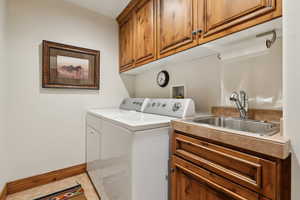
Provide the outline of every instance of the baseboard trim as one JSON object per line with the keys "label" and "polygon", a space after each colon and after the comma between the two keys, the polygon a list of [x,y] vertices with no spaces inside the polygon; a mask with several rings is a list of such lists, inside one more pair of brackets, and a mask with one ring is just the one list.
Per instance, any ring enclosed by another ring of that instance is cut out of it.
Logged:
{"label": "baseboard trim", "polygon": [[49,183],[66,178],[84,173],[86,172],[86,164],[81,164],[79,165],[78,165],[62,169],[42,174],[14,181],[7,183],[7,187],[6,192],[7,195],[19,192],[36,187],[42,185]]}
{"label": "baseboard trim", "polygon": [[5,200],[7,196],[7,192],[8,194],[7,189],[7,184],[5,184],[3,189],[2,190],[1,192],[0,190],[0,200]]}

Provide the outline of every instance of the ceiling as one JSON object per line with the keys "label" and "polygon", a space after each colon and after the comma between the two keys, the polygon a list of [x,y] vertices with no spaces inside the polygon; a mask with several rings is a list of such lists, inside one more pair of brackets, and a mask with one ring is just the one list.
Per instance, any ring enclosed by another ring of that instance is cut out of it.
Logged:
{"label": "ceiling", "polygon": [[98,13],[112,18],[116,18],[127,5],[130,1],[131,0],[64,0],[75,4],[76,4],[80,6],[94,11]]}

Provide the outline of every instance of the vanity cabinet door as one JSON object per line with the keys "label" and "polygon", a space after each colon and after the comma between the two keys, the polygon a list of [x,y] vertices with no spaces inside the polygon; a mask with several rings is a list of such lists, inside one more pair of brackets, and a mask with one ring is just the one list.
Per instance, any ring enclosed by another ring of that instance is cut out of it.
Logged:
{"label": "vanity cabinet door", "polygon": [[122,22],[119,26],[119,40],[120,48],[119,46],[120,52],[120,72],[126,71],[134,66],[134,29],[133,18],[134,17],[130,16],[129,17],[122,21]]}
{"label": "vanity cabinet door", "polygon": [[148,63],[149,62],[154,61],[156,58],[156,19],[155,10],[156,1],[154,0],[143,0],[140,4],[139,3],[134,11],[135,19],[134,33],[135,45],[135,64],[136,66]]}
{"label": "vanity cabinet door", "polygon": [[236,184],[230,182],[223,178],[213,174],[212,173],[194,165],[180,158],[173,156],[172,163],[172,183],[171,199],[174,200],[233,200],[231,199],[240,200],[259,200],[259,195]]}
{"label": "vanity cabinet door", "polygon": [[179,168],[176,168],[176,171],[174,172],[174,176],[176,179],[175,186],[173,189],[173,195],[174,193],[172,200],[229,200],[232,199],[228,197],[221,193],[220,193],[213,189],[208,187],[203,183],[200,182],[191,175],[190,173]]}
{"label": "vanity cabinet door", "polygon": [[206,0],[205,6],[206,14],[206,25],[205,36],[206,36],[222,31],[227,28],[243,23],[246,21],[275,10],[276,8],[276,0]]}
{"label": "vanity cabinet door", "polygon": [[231,199],[227,197],[210,188],[206,187],[204,184],[198,181],[192,176],[188,173],[187,173],[182,170],[178,169],[176,172],[176,176],[175,174],[177,180],[176,184],[176,193],[173,199],[171,200],[229,200]]}
{"label": "vanity cabinet door", "polygon": [[158,57],[161,58],[187,49],[193,47],[197,45],[197,35],[195,34],[197,29],[197,0],[158,0],[158,4],[157,8],[158,14],[157,24],[158,44]]}

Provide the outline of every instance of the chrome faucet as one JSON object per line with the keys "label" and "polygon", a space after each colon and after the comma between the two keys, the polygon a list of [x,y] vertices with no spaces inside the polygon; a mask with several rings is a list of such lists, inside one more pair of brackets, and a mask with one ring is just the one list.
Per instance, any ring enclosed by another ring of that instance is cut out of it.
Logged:
{"label": "chrome faucet", "polygon": [[240,116],[242,119],[246,119],[247,118],[248,106],[248,99],[247,95],[245,91],[240,91],[239,95],[237,92],[233,92],[231,96],[230,97],[230,101],[234,101],[239,112],[240,112]]}

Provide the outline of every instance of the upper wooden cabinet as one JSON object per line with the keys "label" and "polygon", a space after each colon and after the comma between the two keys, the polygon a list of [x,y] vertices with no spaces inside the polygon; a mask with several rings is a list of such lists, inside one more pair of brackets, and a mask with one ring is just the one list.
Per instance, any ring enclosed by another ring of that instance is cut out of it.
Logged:
{"label": "upper wooden cabinet", "polygon": [[276,3],[275,0],[217,0],[219,1],[213,0],[206,0],[205,6],[206,14],[206,26],[205,35],[210,35],[216,32],[223,31],[223,30],[233,26],[244,22],[250,19],[275,10]]}
{"label": "upper wooden cabinet", "polygon": [[135,59],[135,66],[147,63],[155,60],[156,58],[156,14],[155,9],[156,1],[154,0],[143,0],[140,4],[139,3],[134,11],[135,24],[134,29],[134,38],[135,42],[134,47],[135,51],[134,55]]}
{"label": "upper wooden cabinet", "polygon": [[120,27],[120,66],[121,72],[179,52],[193,47],[225,36],[248,28],[271,20],[278,17],[282,16],[282,0],[132,0],[129,4],[117,19]]}
{"label": "upper wooden cabinet", "polygon": [[197,45],[197,41],[195,37],[195,32],[197,28],[197,0],[158,0],[158,8],[157,6],[158,14],[158,24],[158,57],[163,57],[175,53],[175,52],[187,49]]}
{"label": "upper wooden cabinet", "polygon": [[125,71],[133,67],[134,63],[134,45],[133,24],[133,17],[131,16],[127,18],[120,24],[119,31],[119,39],[120,61],[120,72]]}

